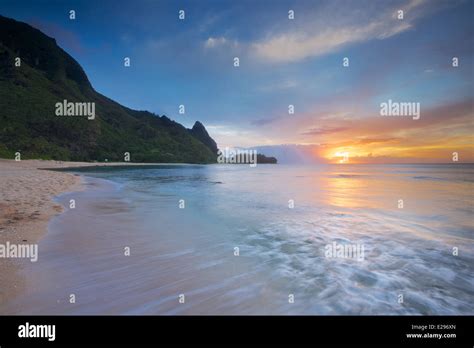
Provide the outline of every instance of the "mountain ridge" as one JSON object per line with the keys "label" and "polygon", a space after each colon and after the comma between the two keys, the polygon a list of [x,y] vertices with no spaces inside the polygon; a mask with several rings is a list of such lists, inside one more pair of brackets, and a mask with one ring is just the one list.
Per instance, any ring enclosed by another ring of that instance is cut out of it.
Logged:
{"label": "mountain ridge", "polygon": [[[16,152],[20,152],[23,158],[36,158],[81,161],[122,161],[126,153],[130,153],[131,162],[216,163],[217,145],[200,121],[196,122],[191,130],[165,116],[159,116],[147,111],[134,110],[120,104],[96,91],[91,84],[84,70],[77,61],[56,44],[56,40],[27,24],[0,15],[0,157],[12,158]],[[85,117],[58,117],[55,113],[55,104],[64,100],[75,103],[93,103],[97,117],[93,120],[89,120]]]}

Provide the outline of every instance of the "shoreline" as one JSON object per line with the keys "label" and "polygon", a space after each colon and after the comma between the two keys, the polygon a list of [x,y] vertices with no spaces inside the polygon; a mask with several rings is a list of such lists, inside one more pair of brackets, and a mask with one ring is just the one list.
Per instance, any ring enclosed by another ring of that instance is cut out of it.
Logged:
{"label": "shoreline", "polygon": [[[6,159],[0,159],[0,245],[36,245],[48,233],[48,224],[53,217],[63,212],[64,208],[54,200],[58,195],[85,189],[83,176],[67,172],[62,170],[96,167],[141,166],[172,165],[192,165],[184,163],[141,163],[119,162],[100,163],[59,161],[51,160],[24,160],[18,161]],[[21,293],[25,280],[20,276],[20,271],[29,259],[0,257],[0,303],[7,302]]]}
{"label": "shoreline", "polygon": [[[83,186],[81,177],[73,174],[42,170],[38,170],[40,166],[49,169],[63,166],[54,161],[28,160],[21,161],[7,160],[0,159],[0,244],[4,246],[8,244],[21,245],[36,245],[46,233],[50,219],[63,211],[63,207],[53,201],[54,197],[64,192],[81,190]],[[19,275],[19,271],[29,259],[0,257],[0,303],[6,302],[20,293],[24,284],[24,279]]]}

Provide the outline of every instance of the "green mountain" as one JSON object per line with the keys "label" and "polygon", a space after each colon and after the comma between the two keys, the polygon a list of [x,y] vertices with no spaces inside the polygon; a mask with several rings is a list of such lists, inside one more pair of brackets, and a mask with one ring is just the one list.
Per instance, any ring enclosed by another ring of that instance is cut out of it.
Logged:
{"label": "green mountain", "polygon": [[[131,162],[168,162],[209,163],[216,162],[217,145],[207,132],[202,124],[198,122],[190,130],[164,116],[158,116],[146,111],[138,111],[127,108],[102,95],[94,90],[81,66],[69,55],[57,45],[55,40],[27,24],[0,16],[0,157],[14,158],[14,153],[20,151],[22,159],[35,158],[80,161],[123,161],[125,152],[130,153]],[[57,104],[65,101],[72,103],[95,103],[95,119],[90,119],[84,116],[56,116]]]}

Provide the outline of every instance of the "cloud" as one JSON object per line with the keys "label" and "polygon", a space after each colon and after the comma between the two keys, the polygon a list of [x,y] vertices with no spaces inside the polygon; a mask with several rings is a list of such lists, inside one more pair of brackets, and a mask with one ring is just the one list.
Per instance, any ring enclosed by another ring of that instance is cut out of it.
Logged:
{"label": "cloud", "polygon": [[[421,120],[412,120],[404,117],[390,119],[378,116],[369,117],[349,124],[345,123],[340,127],[347,127],[347,130],[322,138],[328,145],[328,150],[325,154],[326,158],[334,153],[342,151],[351,153],[351,162],[374,162],[370,157],[376,158],[380,162],[389,162],[389,158],[393,158],[400,162],[422,161],[429,162],[451,162],[451,153],[455,151],[462,153],[464,161],[472,161],[474,157],[473,147],[471,139],[474,112],[472,99],[465,99],[442,105],[434,106],[425,110]],[[332,127],[338,127],[337,123]]]}
{"label": "cloud", "polygon": [[252,125],[262,126],[265,125],[272,123],[278,120],[278,118],[276,117],[272,118],[259,119],[252,121]]}
{"label": "cloud", "polygon": [[223,48],[221,47],[230,48],[228,47],[237,48],[239,45],[239,41],[235,40],[228,39],[224,37],[210,37],[204,42],[204,46],[206,49]]}
{"label": "cloud", "polygon": [[340,127],[324,127],[314,128],[302,133],[302,135],[319,135],[335,133],[345,131],[351,128],[347,127],[344,127],[342,126]]}
{"label": "cloud", "polygon": [[[425,0],[411,0],[404,6],[387,10],[372,10],[367,19],[361,18],[356,24],[348,22],[348,17],[342,16],[328,23],[323,14],[298,30],[290,32],[285,32],[273,35],[253,44],[252,48],[258,57],[265,60],[279,63],[300,61],[307,58],[320,56],[334,52],[350,44],[359,43],[375,39],[383,40],[411,29],[414,25],[414,20],[424,14],[421,10]],[[396,16],[397,10],[404,10],[404,19],[400,20]]]}
{"label": "cloud", "polygon": [[[334,141],[340,141],[353,144],[366,145],[384,142],[392,142],[410,139],[411,142],[419,142],[424,141],[431,142],[444,136],[448,137],[454,134],[460,135],[471,132],[474,113],[473,102],[469,99],[462,99],[446,104],[434,106],[425,109],[422,105],[421,119],[415,121],[410,117],[395,117],[391,118],[369,115],[357,120],[342,120],[338,122],[334,120],[331,125],[306,132],[312,135],[328,135],[334,146]],[[333,133],[339,133],[334,136]]]}
{"label": "cloud", "polygon": [[210,37],[205,41],[204,46],[207,48],[213,48],[219,46],[225,45],[228,41],[226,38],[222,37],[214,38],[215,37]]}
{"label": "cloud", "polygon": [[267,92],[283,91],[296,88],[300,86],[300,83],[294,80],[284,80],[282,81],[274,82],[270,84],[267,84],[257,88],[258,91],[260,92],[269,93]]}
{"label": "cloud", "polygon": [[357,144],[368,145],[368,144],[383,143],[391,142],[399,140],[400,139],[394,138],[380,138],[376,139],[372,138],[365,138],[357,141]]}
{"label": "cloud", "polygon": [[265,144],[272,143],[271,139],[268,139],[256,132],[255,128],[240,128],[233,125],[232,126],[221,124],[217,125],[211,124],[205,126],[211,136],[217,143],[219,148],[230,147],[248,147],[252,146],[256,144]]}

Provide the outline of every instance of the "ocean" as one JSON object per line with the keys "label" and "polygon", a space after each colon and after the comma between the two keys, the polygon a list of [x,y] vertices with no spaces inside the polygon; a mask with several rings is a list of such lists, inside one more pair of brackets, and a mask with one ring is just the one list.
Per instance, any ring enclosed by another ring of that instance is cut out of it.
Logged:
{"label": "ocean", "polygon": [[[66,193],[56,198],[67,210],[51,220],[48,234],[40,241],[37,262],[26,265],[21,272],[27,282],[27,291],[10,303],[0,305],[1,313],[24,314],[172,314],[383,315],[461,315],[474,314],[474,199],[473,195],[474,165],[344,165],[303,166],[271,165],[164,165],[145,167],[101,167],[70,170],[85,177],[85,191]],[[76,207],[69,208],[72,199]]]}

